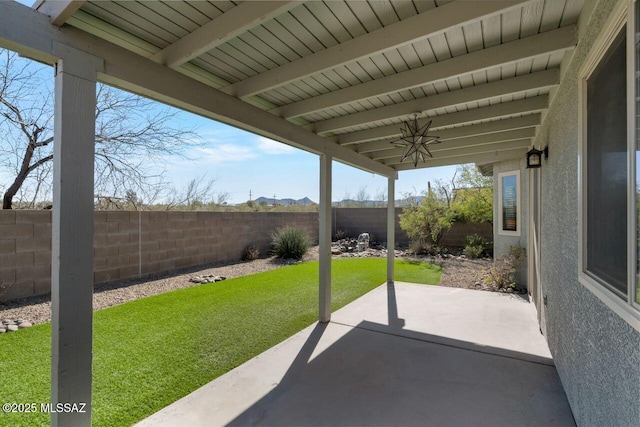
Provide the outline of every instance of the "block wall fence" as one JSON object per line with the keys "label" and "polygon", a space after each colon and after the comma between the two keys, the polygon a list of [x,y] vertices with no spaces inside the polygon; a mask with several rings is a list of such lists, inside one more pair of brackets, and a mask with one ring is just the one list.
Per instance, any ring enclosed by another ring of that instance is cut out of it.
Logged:
{"label": "block wall fence", "polygon": [[[256,245],[263,256],[270,252],[270,236],[277,229],[285,225],[297,226],[305,230],[313,242],[317,243],[319,229],[318,212],[280,212],[276,213],[248,212],[96,211],[94,217],[94,284],[99,284],[147,277],[204,265],[239,261],[243,249],[250,244]],[[51,287],[51,211],[0,210],[0,301],[8,301],[30,296],[49,294]],[[354,237],[363,232],[369,232],[380,242],[386,242],[386,208],[335,208],[334,212],[335,230],[348,230]],[[479,225],[456,224],[444,238],[450,246],[464,245],[464,236],[479,231],[468,231],[468,226]],[[397,216],[401,211],[400,207],[396,213],[396,240],[404,244],[408,239],[397,223]],[[487,235],[491,237],[491,224]]]}

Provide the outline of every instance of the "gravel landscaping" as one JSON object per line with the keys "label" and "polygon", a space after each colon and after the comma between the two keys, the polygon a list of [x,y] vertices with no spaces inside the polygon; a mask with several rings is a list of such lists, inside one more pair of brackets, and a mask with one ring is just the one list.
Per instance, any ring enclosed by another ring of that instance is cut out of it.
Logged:
{"label": "gravel landscaping", "polygon": [[[229,279],[259,273],[296,263],[296,260],[284,260],[272,257],[255,260],[239,262],[234,264],[200,267],[173,274],[96,286],[93,301],[94,311],[142,298],[175,290],[200,285],[189,280],[196,276],[220,276]],[[402,250],[396,250],[396,257],[404,259],[441,264],[445,268],[439,285],[472,289],[493,290],[481,284],[481,272],[492,264],[490,259],[481,259],[471,260],[461,256],[436,257],[411,255]],[[0,319],[25,319],[34,324],[51,322],[51,303],[49,294],[10,302],[0,306]],[[356,257],[386,257],[387,249],[375,249],[371,248],[359,253],[344,253],[332,256],[335,258]],[[318,260],[318,246],[313,246],[306,254],[302,261]]]}

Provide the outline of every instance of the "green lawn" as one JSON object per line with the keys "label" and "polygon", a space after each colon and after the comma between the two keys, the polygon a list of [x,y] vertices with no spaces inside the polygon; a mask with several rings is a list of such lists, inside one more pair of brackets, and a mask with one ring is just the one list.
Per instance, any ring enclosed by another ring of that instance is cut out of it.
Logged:
{"label": "green lawn", "polygon": [[[285,267],[263,273],[185,289],[134,301],[94,313],[94,359],[93,424],[97,426],[127,426],[146,417],[285,339],[317,320],[317,261]],[[50,323],[15,332],[0,335],[0,402],[36,403],[49,402],[50,362]],[[332,263],[332,309],[336,310],[383,283],[386,277],[386,258],[336,259]],[[396,280],[437,285],[441,275],[441,266],[396,260]],[[0,426],[47,425],[50,417],[44,414],[0,414]]]}

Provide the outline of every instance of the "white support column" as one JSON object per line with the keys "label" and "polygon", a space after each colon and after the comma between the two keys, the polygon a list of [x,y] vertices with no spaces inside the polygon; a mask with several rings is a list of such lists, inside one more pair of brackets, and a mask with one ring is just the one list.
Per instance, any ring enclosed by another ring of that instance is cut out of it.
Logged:
{"label": "white support column", "polygon": [[331,317],[331,248],[332,212],[332,155],[322,154],[320,157],[320,186],[319,227],[319,322],[329,322]]}
{"label": "white support column", "polygon": [[394,272],[395,250],[395,177],[388,177],[388,185],[387,200],[388,198],[387,223],[387,283],[391,283],[394,282]]}
{"label": "white support column", "polygon": [[54,159],[54,176],[52,230],[52,350],[51,383],[51,403],[85,403],[84,413],[52,413],[51,425],[58,426],[91,425],[92,349],[93,241],[94,181],[94,152],[96,85],[96,72],[102,68],[102,61],[97,58],[63,46],[59,46],[59,57],[63,58],[57,62],[55,81]]}

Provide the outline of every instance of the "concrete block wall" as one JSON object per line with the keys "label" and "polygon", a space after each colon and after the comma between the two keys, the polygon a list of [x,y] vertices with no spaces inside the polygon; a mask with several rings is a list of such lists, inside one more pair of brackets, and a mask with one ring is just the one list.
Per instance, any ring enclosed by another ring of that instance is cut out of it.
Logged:
{"label": "concrete block wall", "polygon": [[0,210],[0,299],[8,300],[30,295],[47,294],[50,290],[51,262],[51,211],[22,211]]}
{"label": "concrete block wall", "polygon": [[[276,229],[286,225],[295,225],[305,230],[315,243],[318,238],[318,213],[250,213],[204,212],[147,212],[101,211],[94,213],[94,283],[97,284],[150,276],[205,264],[240,261],[243,248],[250,244],[256,245],[264,255],[270,251],[270,236]],[[0,210],[0,300],[10,300],[30,296],[50,293],[51,253],[51,211],[16,211]]]}
{"label": "concrete block wall", "polygon": [[[373,234],[374,239],[379,242],[386,242],[387,236],[387,208],[333,208],[334,222],[334,237],[337,230],[347,231],[350,237],[356,237],[361,233],[368,233]],[[464,247],[466,236],[472,234],[479,234],[488,242],[493,242],[493,226],[489,223],[476,224],[454,223],[450,230],[444,233],[441,242],[442,246],[459,247]],[[408,244],[409,239],[404,231],[400,228],[399,221],[399,215],[403,212],[403,208],[396,208],[396,222],[395,226],[396,242],[402,244]]]}
{"label": "concrete block wall", "polygon": [[[317,213],[203,212],[146,211],[142,212],[114,211],[99,211],[94,213],[94,283],[98,284],[145,277],[206,264],[240,261],[243,248],[250,244],[256,245],[264,256],[270,251],[270,236],[276,229],[286,225],[294,225],[306,230],[312,241],[317,242],[319,227]],[[0,302],[49,293],[51,288],[51,211],[0,210]],[[371,233],[378,242],[386,242],[386,208],[334,208],[334,230],[347,230],[354,237],[363,232]],[[450,246],[463,246],[466,234],[479,233],[490,241],[491,225],[457,224],[443,237],[443,244]],[[396,213],[396,242],[407,243],[409,239],[399,226],[398,217],[403,208],[397,208]]]}
{"label": "concrete block wall", "polygon": [[[386,242],[387,238],[387,208],[333,208],[333,238],[335,238],[336,232],[339,230],[346,232],[349,237],[357,238],[360,233],[369,233],[376,242]],[[395,231],[395,236],[396,242],[406,244],[409,240],[406,234],[399,226],[399,215],[403,212],[402,208],[396,208]]]}

